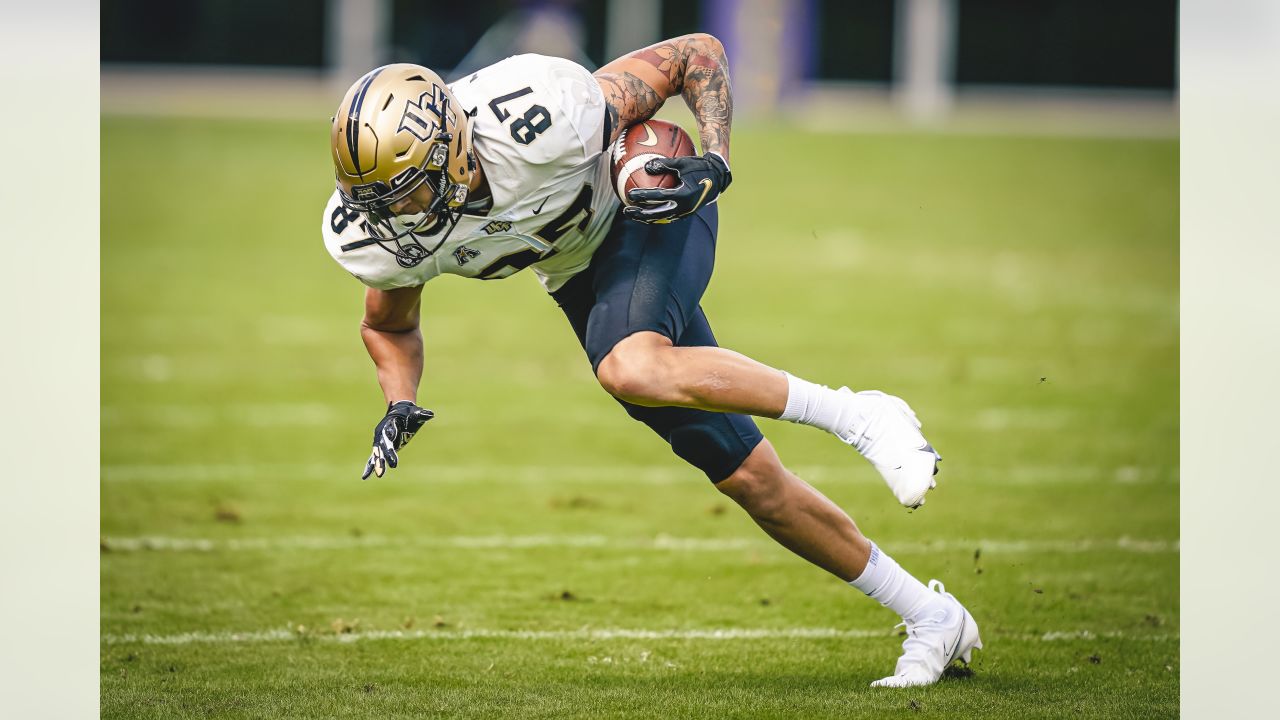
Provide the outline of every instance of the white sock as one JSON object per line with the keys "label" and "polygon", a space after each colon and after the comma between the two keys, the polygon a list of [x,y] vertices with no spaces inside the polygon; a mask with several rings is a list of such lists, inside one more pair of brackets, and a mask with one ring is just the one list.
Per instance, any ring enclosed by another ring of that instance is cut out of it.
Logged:
{"label": "white sock", "polygon": [[787,378],[789,387],[786,405],[782,415],[777,419],[817,427],[834,434],[839,434],[848,430],[856,414],[856,397],[841,393],[828,387],[806,381],[784,372]]}
{"label": "white sock", "polygon": [[864,572],[849,584],[896,613],[905,620],[913,621],[929,610],[931,606],[940,601],[941,597],[904,570],[890,557],[879,550],[875,543],[871,543],[871,554]]}

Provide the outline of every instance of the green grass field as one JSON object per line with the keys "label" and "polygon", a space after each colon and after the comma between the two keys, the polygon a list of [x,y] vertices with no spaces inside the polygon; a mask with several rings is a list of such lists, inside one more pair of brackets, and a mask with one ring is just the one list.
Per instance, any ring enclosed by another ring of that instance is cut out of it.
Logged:
{"label": "green grass field", "polygon": [[745,129],[735,134],[735,185],[722,201],[719,264],[704,304],[723,344],[815,381],[891,391],[910,400],[945,459],[940,485],[920,512],[906,513],[856,452],[814,429],[761,421],[785,462],[852,513],[864,531],[920,578],[942,578],[979,620],[985,642],[971,672],[916,691],[869,690],[867,683],[891,672],[900,644],[891,613],[781,549],[601,391],[560,313],[529,273],[495,284],[443,277],[423,295],[428,362],[422,402],[438,415],[382,480],[358,480],[382,400],[357,333],[362,289],[324,253],[319,215],[331,188],[325,119],[310,123],[105,118],[102,128],[102,716],[111,718],[676,717],[1171,717],[1179,712],[1177,141],[891,135],[822,135]]}

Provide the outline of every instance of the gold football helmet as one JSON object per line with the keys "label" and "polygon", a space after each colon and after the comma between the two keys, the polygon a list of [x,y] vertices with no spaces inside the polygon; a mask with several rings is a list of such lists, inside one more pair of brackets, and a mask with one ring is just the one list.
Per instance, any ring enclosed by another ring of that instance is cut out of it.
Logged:
{"label": "gold football helmet", "polygon": [[[360,213],[371,239],[396,256],[401,265],[410,268],[432,254],[443,244],[462,214],[476,165],[472,150],[470,120],[442,79],[429,69],[414,64],[393,64],[373,69],[349,88],[332,120],[331,147],[340,199],[346,209]],[[392,207],[426,183],[433,195],[426,211],[412,215],[397,215]],[[418,242],[419,237],[432,237],[444,234],[430,251]]]}

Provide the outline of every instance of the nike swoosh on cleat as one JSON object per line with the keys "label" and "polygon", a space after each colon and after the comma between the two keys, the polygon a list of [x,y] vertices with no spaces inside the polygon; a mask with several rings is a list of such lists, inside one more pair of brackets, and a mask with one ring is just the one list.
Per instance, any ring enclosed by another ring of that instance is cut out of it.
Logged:
{"label": "nike swoosh on cleat", "polygon": [[955,660],[958,647],[964,636],[964,632],[968,621],[971,617],[967,610],[963,610],[960,625],[960,630],[957,636],[956,640],[947,656],[947,665]]}
{"label": "nike swoosh on cleat", "polygon": [[961,627],[954,644],[953,645],[947,655],[947,664],[955,660],[955,655],[963,635],[964,629],[963,618]]}

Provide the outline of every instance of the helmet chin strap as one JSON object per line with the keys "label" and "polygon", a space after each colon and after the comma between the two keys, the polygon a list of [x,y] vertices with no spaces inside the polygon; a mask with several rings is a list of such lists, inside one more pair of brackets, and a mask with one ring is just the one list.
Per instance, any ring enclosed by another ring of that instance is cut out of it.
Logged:
{"label": "helmet chin strap", "polygon": [[[419,243],[411,230],[391,240],[378,241],[379,246],[391,253],[396,257],[399,264],[405,267],[411,267],[434,255],[449,238],[460,219],[461,212],[450,212],[442,222],[443,233],[441,237],[429,251]],[[398,241],[407,235],[412,235],[413,239],[407,244]],[[405,250],[410,247],[416,250]]]}
{"label": "helmet chin strap", "polygon": [[[437,188],[437,198],[432,207],[423,213],[424,221],[397,232],[393,227],[389,228],[393,234],[389,237],[378,237],[376,232],[370,232],[370,239],[377,243],[380,247],[394,255],[402,266],[411,267],[431,256],[445,243],[460,220],[463,207],[453,208],[448,207],[448,203],[456,193],[457,184],[445,190],[443,186],[450,185],[446,175],[442,175],[441,187]],[[426,238],[443,231],[442,236],[429,251],[418,242],[419,231],[427,221],[443,215],[425,234]],[[400,242],[406,238],[410,238],[408,242]]]}

